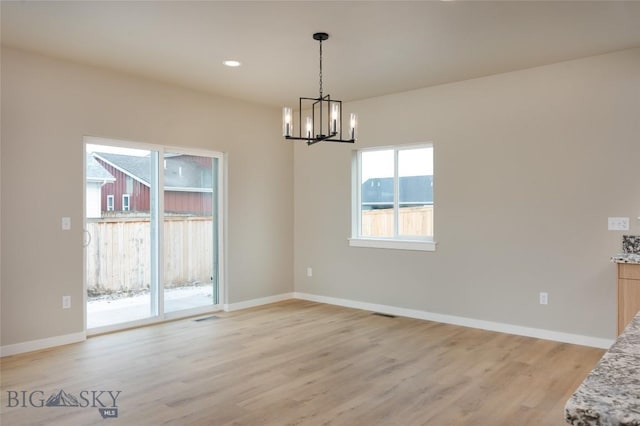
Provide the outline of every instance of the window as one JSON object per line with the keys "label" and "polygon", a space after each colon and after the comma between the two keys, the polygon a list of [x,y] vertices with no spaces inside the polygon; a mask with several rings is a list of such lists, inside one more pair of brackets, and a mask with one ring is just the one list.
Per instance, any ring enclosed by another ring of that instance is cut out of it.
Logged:
{"label": "window", "polygon": [[122,211],[130,211],[130,195],[128,194],[123,194],[122,199]]}
{"label": "window", "polygon": [[429,144],[407,146],[398,146],[356,151],[354,160],[353,217],[353,229],[350,246],[389,248],[435,251],[433,219],[434,202],[433,191],[433,146]]}
{"label": "window", "polygon": [[109,211],[114,211],[114,195],[107,195],[106,202],[106,210]]}

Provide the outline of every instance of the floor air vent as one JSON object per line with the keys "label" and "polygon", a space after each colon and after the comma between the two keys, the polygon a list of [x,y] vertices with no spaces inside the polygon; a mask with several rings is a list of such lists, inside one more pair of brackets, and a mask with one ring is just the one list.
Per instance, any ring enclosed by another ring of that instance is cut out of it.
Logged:
{"label": "floor air vent", "polygon": [[199,322],[203,321],[219,319],[220,318],[214,315],[213,316],[209,316],[200,318],[194,319],[194,321]]}
{"label": "floor air vent", "polygon": [[374,312],[373,315],[385,317],[390,318],[396,318],[396,316],[391,314],[380,313],[378,312]]}

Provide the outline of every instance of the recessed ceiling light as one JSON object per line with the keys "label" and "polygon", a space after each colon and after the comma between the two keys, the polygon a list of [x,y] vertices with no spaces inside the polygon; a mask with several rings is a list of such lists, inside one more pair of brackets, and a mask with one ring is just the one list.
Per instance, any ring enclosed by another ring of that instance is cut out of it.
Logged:
{"label": "recessed ceiling light", "polygon": [[238,67],[242,64],[238,61],[234,60],[226,60],[222,62],[225,66],[232,67]]}

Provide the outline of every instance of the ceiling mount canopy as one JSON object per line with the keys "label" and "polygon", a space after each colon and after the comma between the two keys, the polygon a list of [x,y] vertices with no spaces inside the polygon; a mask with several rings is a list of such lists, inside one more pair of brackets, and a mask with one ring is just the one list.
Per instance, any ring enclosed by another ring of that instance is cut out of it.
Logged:
{"label": "ceiling mount canopy", "polygon": [[313,39],[319,41],[324,41],[328,40],[329,36],[327,33],[322,32],[318,32],[313,34]]}
{"label": "ceiling mount canopy", "polygon": [[[319,96],[315,98],[300,97],[298,113],[298,133],[295,137],[292,107],[283,107],[283,135],[286,139],[295,140],[305,140],[309,146],[322,141],[333,142],[354,143],[357,137],[357,115],[352,113],[350,119],[348,138],[343,140],[342,127],[342,101],[333,99],[328,95],[323,95],[322,42],[328,40],[329,35],[323,32],[313,33],[313,39],[319,41]],[[305,117],[305,133],[302,132],[302,113],[303,109],[312,115]]]}

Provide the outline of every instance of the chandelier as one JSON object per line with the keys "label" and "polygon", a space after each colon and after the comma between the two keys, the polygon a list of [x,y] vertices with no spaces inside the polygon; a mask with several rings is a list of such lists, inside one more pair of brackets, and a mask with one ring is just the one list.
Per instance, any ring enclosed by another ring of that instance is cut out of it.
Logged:
{"label": "chandelier", "polygon": [[[309,146],[322,141],[333,142],[354,143],[357,137],[357,114],[350,114],[350,118],[348,138],[343,140],[342,125],[342,101],[333,99],[328,95],[323,95],[322,45],[329,37],[328,33],[321,32],[313,34],[313,39],[319,41],[319,96],[315,98],[299,97],[298,119],[299,127],[297,136],[294,136],[294,130],[292,107],[283,107],[283,136],[289,140],[305,140]],[[304,134],[302,130],[302,110],[310,112],[311,116],[306,116]]]}

